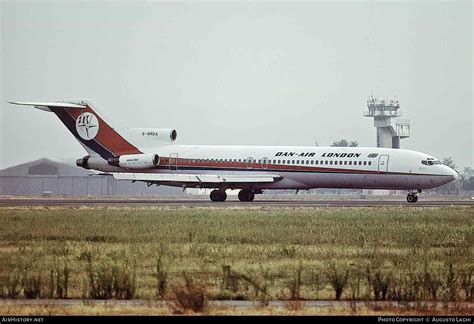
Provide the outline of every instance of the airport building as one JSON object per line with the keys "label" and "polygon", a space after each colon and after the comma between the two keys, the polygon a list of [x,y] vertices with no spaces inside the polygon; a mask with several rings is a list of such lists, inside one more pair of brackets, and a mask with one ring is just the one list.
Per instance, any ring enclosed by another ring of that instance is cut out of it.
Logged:
{"label": "airport building", "polygon": [[144,183],[132,183],[128,181],[118,181],[109,176],[90,176],[91,172],[63,162],[46,159],[41,159],[8,168],[0,171],[0,195],[33,196],[144,196],[167,195],[182,195],[184,194],[181,188],[161,186],[153,186],[149,187]]}

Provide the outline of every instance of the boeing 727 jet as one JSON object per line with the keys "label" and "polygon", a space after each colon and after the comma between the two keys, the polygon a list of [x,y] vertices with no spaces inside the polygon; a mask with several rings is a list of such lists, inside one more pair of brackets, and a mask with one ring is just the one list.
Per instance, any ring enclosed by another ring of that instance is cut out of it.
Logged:
{"label": "boeing 727 jet", "polygon": [[54,113],[87,151],[88,155],[76,161],[77,166],[87,169],[97,170],[118,180],[139,181],[152,185],[162,185],[186,188],[211,188],[210,199],[214,201],[226,201],[226,189],[240,189],[238,196],[240,201],[253,201],[256,194],[261,194],[263,190],[282,189],[304,190],[318,188],[381,189],[408,190],[407,201],[414,204],[422,190],[437,187],[457,179],[458,173],[430,155],[412,150],[365,147],[251,146],[183,145],[174,144],[178,133],[174,129],[128,128],[119,125],[103,115],[92,100],[68,100],[60,102],[9,102],[13,104],[32,106],[38,109]]}

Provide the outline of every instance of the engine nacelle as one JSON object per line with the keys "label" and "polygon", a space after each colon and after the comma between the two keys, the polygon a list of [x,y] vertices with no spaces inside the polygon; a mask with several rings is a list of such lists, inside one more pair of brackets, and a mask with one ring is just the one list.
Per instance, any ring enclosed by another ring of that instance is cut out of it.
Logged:
{"label": "engine nacelle", "polygon": [[79,167],[86,169],[94,169],[101,170],[105,171],[106,169],[110,168],[109,163],[104,159],[98,156],[92,156],[88,155],[84,157],[76,160],[76,165]]}
{"label": "engine nacelle", "polygon": [[108,164],[111,165],[129,169],[147,169],[156,167],[159,165],[160,161],[158,154],[131,154],[129,155],[124,155],[116,157],[110,158],[108,160]]}
{"label": "engine nacelle", "polygon": [[141,147],[149,147],[166,144],[170,144],[176,140],[177,136],[177,131],[174,129],[169,129],[147,128],[132,128],[129,129],[132,141],[134,143]]}
{"label": "engine nacelle", "polygon": [[76,162],[76,166],[86,169],[91,169],[88,162],[91,157],[90,155],[84,157],[80,159],[77,159]]}

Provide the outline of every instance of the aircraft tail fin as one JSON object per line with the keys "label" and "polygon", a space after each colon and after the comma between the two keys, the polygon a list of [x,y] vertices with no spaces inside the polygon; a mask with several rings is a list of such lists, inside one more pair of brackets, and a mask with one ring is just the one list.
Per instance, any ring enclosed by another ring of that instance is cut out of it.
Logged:
{"label": "aircraft tail fin", "polygon": [[140,154],[139,149],[133,145],[127,140],[128,130],[116,124],[110,119],[103,115],[100,110],[94,102],[90,100],[68,100],[61,102],[8,102],[12,104],[32,106],[38,109],[54,113],[90,154],[98,155],[107,160],[112,157],[128,154]]}

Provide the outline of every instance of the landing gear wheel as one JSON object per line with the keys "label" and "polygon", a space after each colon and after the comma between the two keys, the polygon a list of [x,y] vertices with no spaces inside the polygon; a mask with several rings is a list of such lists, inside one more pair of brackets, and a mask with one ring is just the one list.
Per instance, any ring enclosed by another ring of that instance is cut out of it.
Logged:
{"label": "landing gear wheel", "polygon": [[216,202],[222,202],[226,200],[227,196],[226,192],[221,190],[213,190],[212,192],[211,190],[210,197],[211,201]]}
{"label": "landing gear wheel", "polygon": [[417,202],[418,198],[418,196],[416,194],[410,193],[406,196],[408,197],[406,198],[409,203],[413,203]]}
{"label": "landing gear wheel", "polygon": [[248,198],[250,199],[247,201],[254,201],[255,195],[253,192],[250,192],[250,194]]}
{"label": "landing gear wheel", "polygon": [[249,202],[254,200],[255,196],[254,192],[250,190],[246,189],[243,189],[239,192],[238,197],[241,202]]}

